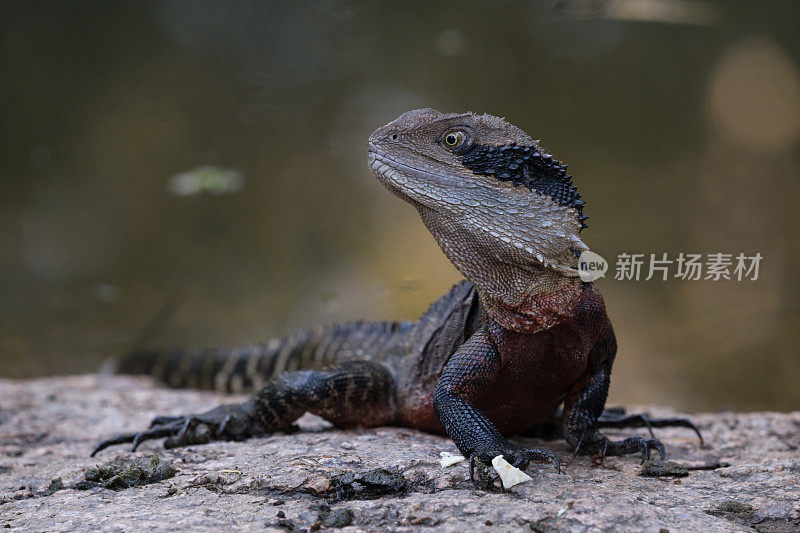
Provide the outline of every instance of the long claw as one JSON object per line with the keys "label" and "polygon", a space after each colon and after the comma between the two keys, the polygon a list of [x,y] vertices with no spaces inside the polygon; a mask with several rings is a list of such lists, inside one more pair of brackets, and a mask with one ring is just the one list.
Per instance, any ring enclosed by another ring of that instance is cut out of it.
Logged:
{"label": "long claw", "polygon": [[169,425],[179,421],[185,417],[179,416],[156,416],[150,423],[149,430],[157,426]]}
{"label": "long claw", "polygon": [[648,431],[651,438],[655,438],[653,427],[649,418],[646,414],[627,415],[623,412],[611,412],[605,411],[598,420],[598,427],[604,428],[645,427]]}
{"label": "long claw", "polygon": [[646,427],[652,439],[656,439],[652,428],[681,427],[692,430],[699,438],[701,447],[705,445],[704,439],[701,432],[691,420],[684,418],[651,418],[645,414],[629,415],[625,413],[624,409],[610,408],[603,411],[598,421],[598,427],[614,428],[619,429],[629,427]]}
{"label": "long claw", "polygon": [[148,440],[156,439],[173,435],[176,430],[176,426],[162,426],[153,428],[146,431],[135,434],[134,438],[132,441],[132,451],[136,451],[140,444]]}
{"label": "long claw", "polygon": [[646,427],[648,431],[651,438],[655,440],[655,436],[649,417],[645,414],[638,414],[636,415],[632,415],[621,417],[619,421],[623,423],[627,421],[639,420],[642,426]]}
{"label": "long claw", "polygon": [[104,449],[114,445],[122,444],[132,442],[135,438],[137,434],[133,433],[125,434],[109,439],[103,441],[98,444],[93,450],[90,455],[93,458],[96,454]]}
{"label": "long claw", "polygon": [[558,473],[562,473],[562,468],[560,462],[557,457],[553,455],[551,463],[553,464],[556,469]]}
{"label": "long claw", "polygon": [[178,442],[185,442],[187,433],[199,422],[197,418],[193,416],[188,416],[185,420],[181,428],[176,437]]}
{"label": "long claw", "polygon": [[227,428],[228,424],[230,423],[232,419],[232,415],[226,415],[223,419],[219,426],[217,430],[217,435],[220,436],[225,435]]}
{"label": "long claw", "polygon": [[694,431],[700,442],[700,447],[704,446],[704,439],[700,430],[691,420],[683,418],[667,418],[665,419],[659,419],[651,420],[652,427],[683,427]]}
{"label": "long claw", "polygon": [[530,461],[531,460],[539,462],[548,462],[554,465],[554,466],[559,473],[563,472],[562,471],[560,462],[557,456],[551,452],[547,450],[535,449],[528,449],[524,452],[530,457]]}
{"label": "long claw", "polygon": [[649,433],[650,437],[655,440],[655,435],[648,417],[644,414],[641,414],[640,416]]}
{"label": "long claw", "polygon": [[578,443],[573,453],[573,457],[576,457],[578,454],[582,444],[586,435],[585,432],[580,438]]}
{"label": "long claw", "polygon": [[699,439],[701,448],[705,446],[704,438],[703,437],[699,429],[694,424],[690,422],[690,423],[692,427],[691,428],[697,435]]}
{"label": "long claw", "polygon": [[558,473],[562,473],[562,468],[558,459],[554,454],[551,459],[551,464],[553,464],[556,469]]}
{"label": "long claw", "polygon": [[666,456],[665,449],[664,445],[659,441],[656,441],[656,447],[659,452],[660,457],[661,461],[664,461]]}
{"label": "long claw", "polygon": [[469,471],[470,479],[473,483],[475,481],[474,478],[475,457],[474,455],[470,455],[469,464]]}
{"label": "long claw", "polygon": [[[499,475],[495,475],[491,480],[491,484],[494,488],[498,488],[503,492],[508,492],[509,489],[506,489],[502,482],[500,477]],[[500,481],[499,485],[498,481]]]}

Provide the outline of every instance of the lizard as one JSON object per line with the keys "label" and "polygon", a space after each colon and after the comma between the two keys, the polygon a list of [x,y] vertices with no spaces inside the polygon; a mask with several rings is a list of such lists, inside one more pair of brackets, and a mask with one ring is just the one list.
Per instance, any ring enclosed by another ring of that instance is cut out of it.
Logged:
{"label": "lizard", "polygon": [[[146,440],[164,438],[168,448],[220,440],[238,440],[292,428],[293,422],[308,410],[339,427],[396,425],[449,436],[464,457],[487,464],[499,454],[515,467],[525,469],[533,462],[550,462],[560,469],[558,458],[545,448],[523,448],[507,439],[512,435],[534,433],[555,421],[561,435],[576,454],[612,456],[640,453],[643,463],[654,450],[664,460],[666,447],[652,434],[652,427],[681,426],[700,432],[689,419],[655,419],[605,409],[617,341],[599,289],[579,276],[578,257],[587,247],[580,234],[586,227],[585,203],[565,165],[521,129],[496,116],[420,109],[405,113],[371,133],[367,147],[370,172],[390,191],[413,206],[445,255],[465,277],[415,322],[353,322],[314,328],[266,343],[230,350],[148,351],[131,354],[120,363],[121,372],[154,374],[172,386],[254,392],[246,402],[225,404],[200,414],[155,417],[148,430],[118,435],[98,444],[92,455],[111,445],[133,442],[133,449]],[[635,435],[621,440],[608,439],[601,428],[648,427],[651,439]]]}

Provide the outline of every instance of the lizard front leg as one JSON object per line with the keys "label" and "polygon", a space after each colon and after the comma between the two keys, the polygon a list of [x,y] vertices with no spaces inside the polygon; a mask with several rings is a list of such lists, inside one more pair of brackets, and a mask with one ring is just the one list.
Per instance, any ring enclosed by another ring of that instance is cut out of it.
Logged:
{"label": "lizard front leg", "polygon": [[294,421],[307,411],[317,414],[337,426],[350,427],[359,425],[370,426],[393,423],[396,417],[396,394],[394,381],[387,368],[379,364],[366,361],[347,361],[323,370],[310,370],[284,373],[271,380],[248,401],[240,404],[224,404],[202,414],[182,416],[162,416],[154,419],[149,429],[141,432],[124,434],[101,442],[93,451],[92,455],[111,445],[133,443],[134,450],[143,441],[166,437],[165,447],[171,448],[193,444],[203,444],[215,440],[238,440],[291,428]]}
{"label": "lizard front leg", "polygon": [[542,449],[524,449],[507,441],[486,416],[469,402],[474,398],[496,378],[499,370],[500,361],[497,350],[490,338],[486,328],[482,328],[472,335],[450,358],[443,370],[434,394],[434,409],[445,430],[463,455],[470,458],[470,464],[476,458],[486,464],[490,464],[493,458],[499,455],[516,467],[525,469],[532,461],[543,462],[551,462],[560,470],[559,462],[552,452]]}
{"label": "lizard front leg", "polygon": [[617,347],[613,330],[609,323],[603,331],[593,347],[590,359],[590,369],[577,384],[572,387],[565,400],[562,423],[564,438],[576,453],[587,455],[596,454],[617,456],[635,453],[642,453],[642,462],[648,459],[651,449],[657,450],[662,460],[665,456],[664,446],[657,438],[646,439],[636,436],[614,442],[598,432],[599,421],[603,413],[610,383],[610,373]]}

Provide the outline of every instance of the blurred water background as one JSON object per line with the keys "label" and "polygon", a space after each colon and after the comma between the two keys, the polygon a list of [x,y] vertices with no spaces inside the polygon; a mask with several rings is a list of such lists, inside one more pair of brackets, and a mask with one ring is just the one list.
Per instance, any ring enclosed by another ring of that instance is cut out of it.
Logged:
{"label": "blurred water background", "polygon": [[617,253],[762,253],[758,281],[599,281],[621,344],[612,382],[612,402],[664,403],[687,409],[797,409],[800,405],[800,181],[800,5],[796,2],[719,2],[684,0],[541,1],[537,2],[96,2],[5,2],[0,23],[0,376],[19,377],[88,372],[141,337],[149,346],[224,345],[261,341],[302,326],[352,318],[414,318],[461,277],[439,251],[412,208],[382,189],[366,169],[365,142],[369,132],[406,110],[429,106],[445,111],[472,110],[506,116],[570,164],[591,216],[584,240],[613,263]]}

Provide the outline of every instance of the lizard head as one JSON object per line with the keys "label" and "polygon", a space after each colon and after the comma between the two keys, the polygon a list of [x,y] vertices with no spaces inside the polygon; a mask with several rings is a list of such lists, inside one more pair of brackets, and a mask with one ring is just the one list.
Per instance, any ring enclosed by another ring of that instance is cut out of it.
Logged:
{"label": "lizard head", "polygon": [[566,171],[566,166],[555,159],[524,131],[498,117],[471,113],[444,114],[432,109],[420,109],[405,113],[390,123],[377,129],[369,138],[368,149],[370,170],[389,190],[415,206],[445,253],[468,278],[479,274],[475,271],[485,266],[473,264],[475,254],[493,258],[494,262],[515,267],[516,271],[545,268],[569,275],[576,275],[577,254],[588,248],[578,236],[586,218],[582,211],[584,202]]}

